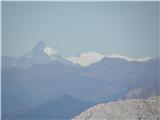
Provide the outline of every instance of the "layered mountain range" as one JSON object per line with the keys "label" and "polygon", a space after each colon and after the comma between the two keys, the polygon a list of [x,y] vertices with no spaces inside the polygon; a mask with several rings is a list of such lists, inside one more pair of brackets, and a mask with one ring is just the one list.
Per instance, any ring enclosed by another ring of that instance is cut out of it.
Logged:
{"label": "layered mountain range", "polygon": [[109,58],[121,59],[125,60],[129,62],[142,62],[147,61],[153,58],[150,57],[140,58],[129,57],[124,55],[118,54],[114,54],[106,56],[96,52],[91,52],[82,53],[78,56],[74,56],[68,57],[66,58],[62,56],[62,55],[52,48],[48,46],[42,41],[40,41],[30,52],[25,55],[21,56],[17,58],[7,56],[3,56],[2,59],[2,68],[16,67],[21,68],[27,68],[33,66],[31,65],[39,64],[43,64],[51,62],[58,61],[64,64],[72,65],[79,65],[82,67],[86,67],[92,64],[96,63],[100,61],[104,58],[106,57]]}
{"label": "layered mountain range", "polygon": [[[40,113],[43,119],[47,119],[47,115],[51,117],[48,119],[58,119],[58,116],[69,119],[74,117],[81,112],[91,106],[99,103],[113,101],[121,99],[130,99],[137,98],[141,99],[159,95],[159,58],[133,58],[118,54],[114,54],[109,56],[105,56],[99,53],[95,52],[91,52],[83,53],[78,56],[70,57],[66,58],[47,45],[41,40],[28,54],[22,56],[18,58],[13,58],[8,56],[2,57],[2,113],[3,119],[8,118],[13,119],[19,118],[23,119],[25,118],[29,119],[36,118]],[[62,114],[67,106],[72,105],[72,100],[76,104],[74,109],[66,114]],[[50,101],[54,101],[50,105]],[[72,114],[73,110],[76,113]],[[67,100],[60,100],[64,98]],[[57,112],[55,108],[58,108]],[[31,118],[27,118],[28,115]],[[64,95],[65,97],[60,97]],[[60,98],[57,102],[56,100]],[[55,106],[59,104],[60,106]],[[50,114],[55,114],[53,116]],[[46,115],[44,112],[45,109]],[[51,106],[53,107],[46,107]]]}

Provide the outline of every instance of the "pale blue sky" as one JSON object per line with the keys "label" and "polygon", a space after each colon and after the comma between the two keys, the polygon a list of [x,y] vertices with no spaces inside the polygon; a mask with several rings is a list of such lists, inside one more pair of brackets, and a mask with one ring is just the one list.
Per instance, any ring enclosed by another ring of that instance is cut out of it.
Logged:
{"label": "pale blue sky", "polygon": [[158,52],[158,2],[3,2],[2,5],[2,55],[17,56],[25,54],[29,51],[35,46],[37,42],[42,40],[52,47],[65,56],[69,56],[76,55],[82,52],[91,51],[96,51],[106,55],[114,53],[120,53],[125,54],[131,56],[139,57],[148,56],[157,56]]}

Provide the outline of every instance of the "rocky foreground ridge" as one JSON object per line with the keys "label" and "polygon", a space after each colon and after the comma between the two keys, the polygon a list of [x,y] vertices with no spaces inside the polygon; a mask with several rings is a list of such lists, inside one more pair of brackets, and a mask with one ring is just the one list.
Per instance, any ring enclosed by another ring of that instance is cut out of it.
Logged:
{"label": "rocky foreground ridge", "polygon": [[99,104],[83,112],[78,116],[73,119],[74,120],[160,120],[160,96],[158,97],[151,97],[147,99],[134,99],[122,101],[114,102]]}

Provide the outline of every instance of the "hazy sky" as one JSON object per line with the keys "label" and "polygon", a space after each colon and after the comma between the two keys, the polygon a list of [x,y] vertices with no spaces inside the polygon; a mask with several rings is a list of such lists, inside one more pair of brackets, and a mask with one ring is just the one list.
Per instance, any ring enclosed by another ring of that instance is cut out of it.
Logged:
{"label": "hazy sky", "polygon": [[106,55],[114,53],[121,53],[126,55],[138,57],[147,56],[156,56],[158,53],[158,2],[3,2],[2,5],[2,55],[18,56],[25,54],[31,50],[39,41],[43,40],[47,44],[52,47],[65,56],[69,56],[76,55],[82,52],[91,51],[96,51]]}

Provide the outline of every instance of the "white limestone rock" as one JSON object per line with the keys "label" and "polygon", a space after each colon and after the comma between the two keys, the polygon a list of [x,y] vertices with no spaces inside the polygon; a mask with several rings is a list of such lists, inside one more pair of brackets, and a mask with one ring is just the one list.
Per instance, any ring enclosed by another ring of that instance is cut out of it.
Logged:
{"label": "white limestone rock", "polygon": [[135,99],[122,101],[106,103],[102,104],[99,104],[83,112],[78,116],[73,119],[74,120],[160,120],[160,107],[159,109],[160,101],[160,97],[151,97],[153,98],[143,99]]}

